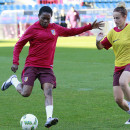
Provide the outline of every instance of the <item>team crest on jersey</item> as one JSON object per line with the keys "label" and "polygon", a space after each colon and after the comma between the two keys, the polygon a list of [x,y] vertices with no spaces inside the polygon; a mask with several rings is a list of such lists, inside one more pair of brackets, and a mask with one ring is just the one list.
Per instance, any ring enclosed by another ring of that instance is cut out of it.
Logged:
{"label": "team crest on jersey", "polygon": [[27,82],[28,81],[28,77],[24,77],[24,81]]}
{"label": "team crest on jersey", "polygon": [[56,34],[55,29],[52,29],[51,32],[55,37]]}

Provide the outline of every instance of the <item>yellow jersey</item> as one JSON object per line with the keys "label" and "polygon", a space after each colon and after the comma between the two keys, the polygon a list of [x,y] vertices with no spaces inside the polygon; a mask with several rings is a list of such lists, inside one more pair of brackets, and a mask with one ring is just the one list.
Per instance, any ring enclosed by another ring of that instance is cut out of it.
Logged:
{"label": "yellow jersey", "polygon": [[115,66],[120,67],[124,66],[130,63],[130,24],[126,24],[126,27],[122,30],[120,30],[116,27],[111,30],[110,31],[106,37],[101,40],[101,44],[103,45],[105,49],[109,49],[112,45],[115,56]]}

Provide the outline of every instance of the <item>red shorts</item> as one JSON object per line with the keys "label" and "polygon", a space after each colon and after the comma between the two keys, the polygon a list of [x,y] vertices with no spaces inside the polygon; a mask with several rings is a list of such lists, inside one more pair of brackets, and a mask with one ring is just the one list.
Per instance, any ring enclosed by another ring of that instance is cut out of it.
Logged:
{"label": "red shorts", "polygon": [[22,72],[21,77],[23,85],[28,85],[32,86],[34,85],[34,81],[38,78],[39,82],[40,80],[41,85],[45,83],[49,83],[53,84],[54,88],[56,88],[56,78],[52,69],[48,68],[33,67],[25,67]]}
{"label": "red shorts", "polygon": [[119,79],[123,71],[129,71],[130,73],[130,64],[128,64],[125,68],[116,72],[114,72],[113,79],[113,86],[120,86],[119,83]]}

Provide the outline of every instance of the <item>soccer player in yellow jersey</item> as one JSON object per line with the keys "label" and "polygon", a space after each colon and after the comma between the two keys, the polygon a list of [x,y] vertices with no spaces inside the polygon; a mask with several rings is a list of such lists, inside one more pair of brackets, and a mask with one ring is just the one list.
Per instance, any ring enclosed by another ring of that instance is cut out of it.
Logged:
{"label": "soccer player in yellow jersey", "polygon": [[[125,3],[124,2],[120,2],[116,8],[114,9],[113,14],[114,21],[116,25],[107,35],[108,36],[104,36],[103,33],[99,33],[97,36],[96,41],[96,45],[99,50],[104,48],[107,50],[111,47],[113,47],[113,49],[115,56],[115,68],[113,78],[113,90],[115,102],[117,103],[119,107],[130,114],[130,89],[129,85],[130,81],[130,24],[127,24],[126,21],[127,15],[127,11],[125,7]],[[124,123],[126,124],[130,124],[130,120]],[[125,100],[124,98],[125,96]]]}

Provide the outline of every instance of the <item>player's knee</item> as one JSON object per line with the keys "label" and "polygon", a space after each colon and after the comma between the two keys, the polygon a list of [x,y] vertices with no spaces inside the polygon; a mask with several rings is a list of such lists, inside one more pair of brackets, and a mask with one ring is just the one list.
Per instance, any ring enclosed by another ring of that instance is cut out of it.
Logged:
{"label": "player's knee", "polygon": [[115,102],[119,105],[122,105],[123,103],[123,99],[119,98],[115,98]]}
{"label": "player's knee", "polygon": [[28,92],[24,92],[20,94],[24,97],[28,97],[32,94]]}
{"label": "player's knee", "polygon": [[119,83],[122,89],[123,89],[127,86],[127,82],[124,80],[119,80]]}
{"label": "player's knee", "polygon": [[52,88],[49,88],[45,90],[44,93],[45,97],[51,97],[52,95]]}

